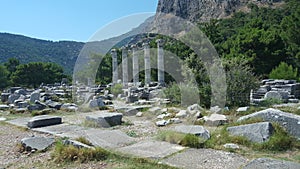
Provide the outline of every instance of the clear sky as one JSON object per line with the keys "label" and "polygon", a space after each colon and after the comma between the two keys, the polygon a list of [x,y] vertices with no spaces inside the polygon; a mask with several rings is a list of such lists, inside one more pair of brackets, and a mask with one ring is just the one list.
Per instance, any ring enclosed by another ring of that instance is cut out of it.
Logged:
{"label": "clear sky", "polygon": [[139,13],[152,12],[156,11],[158,0],[0,0],[0,32],[4,32],[18,34],[46,40],[51,40],[56,41],[61,40],[88,41],[93,34],[113,21],[126,16]]}

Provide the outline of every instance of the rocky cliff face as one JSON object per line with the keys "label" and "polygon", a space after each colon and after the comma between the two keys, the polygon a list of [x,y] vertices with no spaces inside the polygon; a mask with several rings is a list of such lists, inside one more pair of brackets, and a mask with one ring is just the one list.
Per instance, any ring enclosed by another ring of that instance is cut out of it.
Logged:
{"label": "rocky cliff face", "polygon": [[182,18],[187,19],[192,22],[201,21],[208,21],[213,18],[217,19],[226,17],[230,16],[234,12],[240,10],[247,7],[247,4],[252,3],[259,5],[271,5],[275,3],[281,2],[283,0],[159,0],[157,9],[157,13],[165,13],[169,14],[170,13],[174,15]]}

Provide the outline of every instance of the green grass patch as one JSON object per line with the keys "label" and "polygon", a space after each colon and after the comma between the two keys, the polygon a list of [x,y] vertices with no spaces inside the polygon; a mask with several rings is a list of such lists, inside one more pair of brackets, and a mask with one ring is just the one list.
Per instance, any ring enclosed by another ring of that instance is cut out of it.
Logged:
{"label": "green grass patch", "polygon": [[122,124],[124,126],[131,126],[135,124],[129,120],[125,121],[123,121]]}
{"label": "green grass patch", "polygon": [[139,110],[141,112],[145,112],[149,111],[150,107],[145,107]]}
{"label": "green grass patch", "polygon": [[96,122],[89,120],[84,120],[81,125],[85,127],[92,128],[99,128],[99,126]]}
{"label": "green grass patch", "polygon": [[83,162],[94,161],[100,161],[105,160],[108,158],[109,154],[109,152],[103,149],[98,147],[94,149],[80,148],[76,148],[75,146],[71,145],[64,145],[62,141],[58,141],[56,144],[54,151],[51,155],[55,162],[73,162],[75,161],[83,163]]}
{"label": "green grass patch", "polygon": [[126,134],[131,137],[138,137],[137,133],[134,131],[127,131]]}
{"label": "green grass patch", "polygon": [[158,140],[165,141],[173,144],[177,144],[188,147],[195,148],[203,148],[205,140],[200,137],[197,136],[192,134],[187,134],[181,133],[174,131],[163,131],[159,133],[157,137]]}
{"label": "green grass patch", "polygon": [[299,107],[282,107],[278,108],[278,109],[284,112],[290,113],[298,115],[300,115],[300,109],[297,108]]}
{"label": "green grass patch", "polygon": [[177,168],[173,167],[163,164],[160,164],[156,161],[154,161],[150,159],[134,157],[132,157],[120,154],[121,153],[111,153],[108,159],[110,162],[120,164],[117,166],[112,167],[115,169],[175,169]]}
{"label": "green grass patch", "polygon": [[251,118],[241,121],[232,123],[228,126],[236,126],[250,124],[259,123],[265,121],[261,118]]}
{"label": "green grass patch", "polygon": [[149,159],[133,157],[119,153],[111,152],[98,147],[94,149],[81,148],[77,148],[71,145],[64,145],[62,141],[58,141],[55,146],[54,150],[51,155],[51,156],[53,160],[56,164],[61,164],[64,166],[66,166],[75,162],[84,163],[92,161],[102,161],[107,163],[112,164],[113,168],[128,169],[154,169],[152,168],[159,169],[174,169],[176,168],[172,167],[162,164],[158,164],[158,162]]}
{"label": "green grass patch", "polygon": [[75,140],[84,144],[91,146],[93,146],[93,144],[88,140],[84,137],[78,137],[80,138],[76,138]]}
{"label": "green grass patch", "polygon": [[54,114],[56,111],[53,109],[43,109],[45,110],[37,111],[32,111],[31,114],[33,116],[46,115],[50,114]]}
{"label": "green grass patch", "polygon": [[290,150],[294,148],[300,148],[300,141],[299,141],[295,138],[289,135],[284,128],[282,128],[279,124],[275,123],[273,123],[273,126],[275,130],[274,134],[271,136],[269,140],[263,143],[259,144],[253,144],[253,148],[254,150],[265,151],[270,151],[274,152]]}
{"label": "green grass patch", "polygon": [[280,99],[270,98],[268,99],[266,99],[262,101],[257,105],[260,107],[269,107],[276,104],[282,104],[283,103]]}
{"label": "green grass patch", "polygon": [[247,138],[240,136],[236,136],[230,135],[228,131],[227,132],[227,127],[222,127],[222,128],[215,131],[211,133],[211,138],[207,140],[204,144],[204,148],[222,149],[224,144],[228,143],[232,143],[241,145],[248,146],[251,144],[249,140]]}

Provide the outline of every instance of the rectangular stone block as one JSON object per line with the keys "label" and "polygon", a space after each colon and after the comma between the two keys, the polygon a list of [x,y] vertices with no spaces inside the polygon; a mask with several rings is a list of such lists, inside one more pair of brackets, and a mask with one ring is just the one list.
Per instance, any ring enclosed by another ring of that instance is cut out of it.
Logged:
{"label": "rectangular stone block", "polygon": [[267,122],[274,122],[279,124],[284,128],[285,128],[288,133],[293,136],[299,139],[300,139],[300,116],[294,114],[283,112],[279,110],[271,108],[264,110],[251,114],[244,116],[239,118],[238,121],[241,121],[253,118],[260,118]]}
{"label": "rectangular stone block", "polygon": [[27,126],[30,128],[44,127],[47,126],[61,124],[62,122],[62,118],[57,116],[41,115],[43,116],[38,116],[34,117],[28,121]]}
{"label": "rectangular stone block", "polygon": [[86,116],[86,120],[95,122],[100,127],[104,127],[106,128],[118,125],[121,125],[122,121],[122,119],[123,115],[120,113],[110,113],[102,112],[104,113],[100,113],[93,115]]}

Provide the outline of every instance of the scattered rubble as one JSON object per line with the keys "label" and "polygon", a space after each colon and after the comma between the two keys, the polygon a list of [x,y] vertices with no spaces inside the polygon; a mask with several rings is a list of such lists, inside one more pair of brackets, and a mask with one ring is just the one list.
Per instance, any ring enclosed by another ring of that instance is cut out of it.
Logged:
{"label": "scattered rubble", "polygon": [[294,80],[279,80],[267,79],[261,81],[261,85],[259,89],[251,92],[250,99],[250,100],[252,104],[258,104],[267,99],[276,99],[281,101],[285,103],[290,102],[295,103],[299,103],[300,95],[300,83],[298,83]]}

